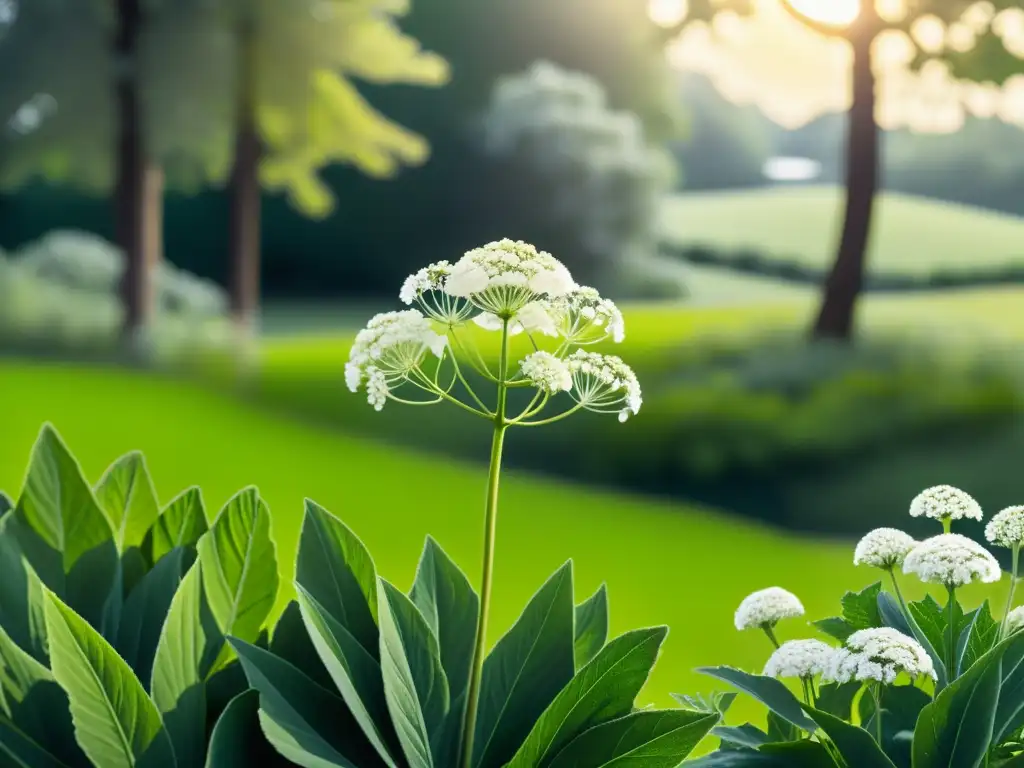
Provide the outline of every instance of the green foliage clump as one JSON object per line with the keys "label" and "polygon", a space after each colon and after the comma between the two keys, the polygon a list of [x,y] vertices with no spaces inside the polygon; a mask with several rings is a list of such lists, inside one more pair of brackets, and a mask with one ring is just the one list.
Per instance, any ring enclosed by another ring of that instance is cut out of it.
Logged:
{"label": "green foliage clump", "polygon": [[[335,516],[307,499],[294,572],[295,597],[275,620],[271,615],[281,587],[268,507],[254,487],[239,491],[209,523],[199,489],[193,487],[161,506],[140,453],[119,458],[92,488],[56,431],[45,425],[33,450],[24,486],[16,503],[0,493],[0,655],[3,707],[0,716],[0,754],[21,766],[128,766],[225,768],[238,765],[449,767],[456,765],[480,600],[467,579],[436,542],[428,537],[412,588],[407,594],[379,576],[363,543]],[[571,561],[560,568],[533,596],[522,615],[484,660],[482,696],[472,766],[602,765],[619,759],[675,767],[720,720],[729,700],[682,700],[684,709],[638,709],[634,706],[668,631],[664,626],[632,631],[608,640],[608,600],[605,588],[576,605]]]}

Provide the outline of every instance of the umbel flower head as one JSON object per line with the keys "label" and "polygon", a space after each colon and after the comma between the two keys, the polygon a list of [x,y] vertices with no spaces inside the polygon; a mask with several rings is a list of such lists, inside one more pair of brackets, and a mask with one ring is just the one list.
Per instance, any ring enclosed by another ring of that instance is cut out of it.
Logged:
{"label": "umbel flower head", "polygon": [[831,657],[822,679],[840,683],[854,680],[864,682],[871,681],[892,684],[901,672],[915,679],[925,676],[937,679],[932,661],[925,649],[914,639],[892,628],[885,627],[859,630],[849,637],[842,648],[836,649]]}
{"label": "umbel flower head", "polygon": [[574,388],[571,394],[582,407],[595,412],[618,412],[620,421],[625,422],[631,414],[638,413],[642,400],[641,390],[634,371],[618,357],[578,350],[565,359],[572,376]]}
{"label": "umbel flower head", "polygon": [[456,325],[466,320],[475,310],[469,302],[451,296],[444,290],[448,277],[452,270],[452,265],[447,261],[439,261],[417,271],[406,279],[399,293],[400,300],[407,305],[418,304],[427,316],[449,326]]}
{"label": "umbel flower head", "polygon": [[795,595],[779,587],[771,587],[748,595],[741,603],[735,613],[734,622],[738,630],[765,628],[771,628],[783,619],[804,616],[804,607]]}
{"label": "umbel flower head", "polygon": [[941,584],[949,588],[965,586],[976,580],[986,583],[997,582],[1001,576],[1001,569],[997,561],[984,547],[963,535],[950,533],[937,535],[918,544],[906,557],[903,564],[903,572],[916,575],[924,582]]}
{"label": "umbel flower head", "polygon": [[550,394],[571,390],[573,383],[571,374],[566,363],[554,355],[544,351],[538,351],[529,355],[520,362],[520,370],[524,378],[530,381],[537,389]]}
{"label": "umbel flower head", "polygon": [[993,517],[986,526],[985,533],[986,539],[993,545],[1009,548],[1021,546],[1024,542],[1024,506],[1012,506],[1002,510]]}
{"label": "umbel flower head", "polygon": [[822,641],[813,639],[786,641],[772,654],[764,668],[763,675],[776,678],[811,678],[824,674],[830,663],[835,649]]}
{"label": "umbel flower head", "polygon": [[580,344],[592,344],[610,337],[616,343],[622,342],[626,333],[622,313],[612,301],[602,298],[595,288],[581,286],[572,291],[548,301],[547,313],[557,322],[562,336],[573,343]]}
{"label": "umbel flower head", "polygon": [[888,528],[878,528],[865,535],[857,544],[854,555],[854,564],[871,566],[882,569],[889,570],[902,564],[907,554],[916,546],[917,542],[909,535],[896,529]]}
{"label": "umbel flower head", "polygon": [[937,520],[958,520],[966,518],[980,521],[983,516],[982,509],[976,500],[964,491],[948,485],[939,485],[924,490],[913,499],[910,506],[910,516],[915,517],[925,517]]}

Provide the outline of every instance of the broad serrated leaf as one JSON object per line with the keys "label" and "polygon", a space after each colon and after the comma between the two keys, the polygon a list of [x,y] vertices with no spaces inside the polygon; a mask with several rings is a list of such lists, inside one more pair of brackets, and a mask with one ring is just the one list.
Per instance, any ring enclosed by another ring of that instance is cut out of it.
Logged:
{"label": "broad serrated leaf", "polygon": [[635,699],[646,682],[668,630],[665,626],[628,632],[614,639],[604,647],[590,663],[583,667],[557,696],[539,718],[507,768],[529,768],[545,764],[567,744],[584,731],[601,723],[625,716],[632,711]]}
{"label": "broad serrated leaf", "polygon": [[841,599],[843,618],[854,630],[858,630],[879,627],[882,623],[878,608],[878,596],[881,592],[881,582],[877,582],[858,592],[847,591]]}
{"label": "broad serrated leaf", "polygon": [[959,674],[962,674],[993,648],[998,641],[999,625],[992,617],[989,604],[987,600],[974,612],[972,619],[962,633],[964,640],[962,647],[958,649]]}
{"label": "broad serrated leaf", "polygon": [[517,622],[498,642],[484,662],[478,720],[474,738],[473,765],[479,768],[498,768],[510,760],[541,714],[574,676],[574,612],[571,562],[567,562],[553,574],[531,599]]}
{"label": "broad serrated leaf", "polygon": [[[279,582],[275,548],[270,536],[270,512],[255,488],[250,487],[240,492],[227,502],[209,530],[199,541],[197,547],[199,561],[202,565],[203,589],[211,611],[223,635],[251,642],[256,640],[276,600]],[[230,648],[226,643],[212,671],[222,668],[231,659]]]}
{"label": "broad serrated leaf", "polygon": [[15,537],[21,550],[43,583],[76,612],[97,628],[102,626],[109,596],[116,583],[119,561],[112,530],[78,464],[53,428],[46,424],[33,448],[29,467],[22,493],[14,511],[4,519],[8,532]]}
{"label": "broad serrated leaf", "polygon": [[[935,626],[929,626],[928,632],[920,626],[915,618],[913,607],[908,605],[908,610],[911,614],[909,619],[905,616],[896,599],[884,592],[878,596],[879,609],[884,625],[895,629],[916,639],[927,652],[932,662],[937,677],[936,690],[941,690],[947,683],[947,675],[944,652],[942,643],[935,645],[932,638],[935,631]],[[931,623],[934,619],[930,606],[925,605],[927,620]]]}
{"label": "broad serrated leaf", "polygon": [[377,754],[366,740],[343,700],[333,692],[317,684],[292,665],[267,651],[233,638],[229,638],[251,685],[260,695],[260,722],[265,736],[281,755],[304,768],[359,768],[380,764]]}
{"label": "broad serrated leaf", "polygon": [[206,732],[206,703],[205,683],[225,641],[205,599],[202,586],[201,563],[195,562],[182,579],[172,599],[165,623],[161,629],[154,658],[151,689],[152,697],[163,718],[181,765],[199,765],[202,761]]}
{"label": "broad serrated leaf", "polygon": [[440,731],[449,706],[449,695],[436,640],[423,616],[409,598],[383,579],[379,579],[378,594],[378,619],[380,623],[380,661],[387,707],[410,768],[430,768],[434,765],[432,736]]}
{"label": "broad serrated leaf", "polygon": [[814,626],[827,635],[841,641],[844,641],[857,630],[845,619],[841,617],[830,617],[812,622]]}
{"label": "broad serrated leaf", "polygon": [[897,768],[871,735],[866,731],[826,712],[805,706],[805,710],[832,742],[848,766],[856,766],[856,768]]}
{"label": "broad serrated leaf", "polygon": [[175,765],[174,751],[156,707],[137,678],[116,652],[85,620],[78,616],[52,593],[46,593],[45,610],[53,675],[67,693],[78,742],[93,763],[106,768],[132,768],[137,765],[158,768]]}
{"label": "broad serrated leaf", "polygon": [[804,713],[800,703],[789,689],[777,679],[748,673],[731,667],[704,667],[696,670],[728,684],[760,701],[772,712],[790,724],[809,732],[816,730],[816,724]]}
{"label": "broad serrated leaf", "polygon": [[259,719],[259,691],[250,689],[232,699],[216,722],[211,735],[205,768],[283,768],[292,764],[277,753],[266,740],[262,732]]}
{"label": "broad serrated leaf", "polygon": [[724,742],[751,749],[755,749],[769,742],[769,735],[749,722],[739,726],[723,726],[712,729],[711,735],[716,736]]}
{"label": "broad serrated leaf", "polygon": [[377,624],[378,597],[376,571],[369,553],[357,536],[337,518],[307,498],[299,543],[296,567],[296,581],[332,615],[374,658],[379,658],[379,644]]}
{"label": "broad serrated leaf", "polygon": [[588,664],[607,642],[609,627],[609,616],[606,584],[602,584],[596,592],[576,607],[575,614],[575,661],[577,670]]}
{"label": "broad serrated leaf", "polygon": [[146,535],[141,548],[150,563],[156,563],[169,552],[178,547],[188,547],[196,544],[208,528],[204,504],[198,486],[187,489],[170,501],[153,523]]}
{"label": "broad serrated leaf", "polygon": [[297,585],[298,603],[305,629],[319,657],[334,684],[367,738],[377,751],[385,764],[394,768],[395,763],[391,755],[391,748],[397,745],[397,736],[392,725],[385,693],[381,664],[364,649],[347,630],[331,617],[328,613],[301,585]]}
{"label": "broad serrated leaf", "polygon": [[142,454],[138,452],[131,452],[115,461],[106,471],[96,486],[95,495],[113,530],[115,543],[121,552],[141,545],[150,527],[159,515],[159,504],[154,487]]}
{"label": "broad serrated leaf", "polygon": [[551,768],[676,768],[719,721],[718,714],[705,714],[680,710],[647,710],[630,714],[588,729],[574,739],[548,763],[533,765],[547,765]]}
{"label": "broad serrated leaf", "polygon": [[115,647],[141,681],[151,680],[154,658],[163,628],[174,597],[182,580],[184,573],[191,564],[191,555],[186,560],[186,550],[180,548],[174,550],[156,564],[130,593],[122,610]]}
{"label": "broad serrated leaf", "polygon": [[908,609],[922,631],[936,650],[944,653],[946,642],[945,629],[947,624],[947,620],[942,607],[931,595],[927,595],[923,600],[908,603]]}

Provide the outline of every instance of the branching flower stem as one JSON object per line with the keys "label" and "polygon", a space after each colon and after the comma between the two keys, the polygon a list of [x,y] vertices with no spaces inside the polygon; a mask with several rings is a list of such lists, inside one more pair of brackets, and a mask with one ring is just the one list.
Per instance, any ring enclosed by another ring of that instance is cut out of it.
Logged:
{"label": "branching flower stem", "polygon": [[955,615],[955,587],[951,585],[947,585],[948,596],[947,617],[948,624],[946,664],[947,668],[947,680],[951,683],[956,676],[956,638]]}
{"label": "branching flower stem", "polygon": [[504,436],[508,426],[506,418],[508,353],[508,319],[503,320],[497,387],[497,404],[493,418],[494,428],[491,451],[485,516],[484,549],[479,612],[463,724],[459,764],[464,768],[471,768],[473,759],[474,736],[479,704],[482,669],[486,647],[486,636],[492,586],[500,473]]}
{"label": "branching flower stem", "polygon": [[537,421],[515,421],[516,426],[532,427],[545,425],[557,422],[567,417],[580,410],[583,406],[579,403],[568,410],[549,418]]}

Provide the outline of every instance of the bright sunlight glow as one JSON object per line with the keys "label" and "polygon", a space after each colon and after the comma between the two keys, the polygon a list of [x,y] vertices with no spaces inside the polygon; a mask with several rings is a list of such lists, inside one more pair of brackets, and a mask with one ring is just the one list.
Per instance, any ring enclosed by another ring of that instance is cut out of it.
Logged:
{"label": "bright sunlight glow", "polygon": [[861,0],[782,0],[782,2],[788,2],[795,10],[816,21],[839,27],[848,25],[856,20],[860,13]]}

